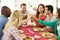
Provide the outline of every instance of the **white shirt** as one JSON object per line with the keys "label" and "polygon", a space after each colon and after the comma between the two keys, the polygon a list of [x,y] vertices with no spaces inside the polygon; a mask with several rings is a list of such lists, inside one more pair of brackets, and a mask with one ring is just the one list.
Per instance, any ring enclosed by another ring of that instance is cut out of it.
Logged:
{"label": "white shirt", "polygon": [[55,19],[56,21],[56,16],[54,16],[50,19],[52,20],[49,20],[49,16],[47,14],[47,19],[46,17],[45,21],[50,22],[54,21]]}

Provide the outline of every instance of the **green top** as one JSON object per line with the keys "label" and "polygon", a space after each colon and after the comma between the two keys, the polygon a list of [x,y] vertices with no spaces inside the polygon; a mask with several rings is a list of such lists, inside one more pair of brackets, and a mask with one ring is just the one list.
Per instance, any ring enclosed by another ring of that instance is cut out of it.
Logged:
{"label": "green top", "polygon": [[48,26],[50,26],[54,27],[54,34],[58,35],[57,27],[58,19],[56,19],[56,20],[52,22],[48,22],[40,20],[38,20],[38,23]]}

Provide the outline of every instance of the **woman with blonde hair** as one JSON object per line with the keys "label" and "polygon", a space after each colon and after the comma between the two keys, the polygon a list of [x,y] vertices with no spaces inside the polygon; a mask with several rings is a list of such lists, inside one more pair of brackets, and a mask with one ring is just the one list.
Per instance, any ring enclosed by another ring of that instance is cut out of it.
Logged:
{"label": "woman with blonde hair", "polygon": [[4,30],[3,29],[4,34],[2,38],[2,40],[20,40],[19,30],[18,29],[23,23],[28,22],[26,21],[30,18],[28,18],[24,20],[22,20],[23,18],[22,13],[19,12],[21,11],[15,10],[12,15],[11,18],[7,23]]}

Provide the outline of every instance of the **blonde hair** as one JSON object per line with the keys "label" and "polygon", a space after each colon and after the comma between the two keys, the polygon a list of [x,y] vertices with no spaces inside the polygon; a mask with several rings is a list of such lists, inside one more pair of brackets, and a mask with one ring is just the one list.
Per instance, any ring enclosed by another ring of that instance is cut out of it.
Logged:
{"label": "blonde hair", "polygon": [[[16,10],[13,13],[10,20],[8,21],[7,24],[5,25],[5,28],[4,28],[3,32],[5,32],[7,30],[7,28],[9,28],[9,26],[15,25],[16,23],[17,25],[19,27],[21,24],[19,23],[21,19],[22,20],[23,16],[22,13],[20,11]],[[17,24],[18,23],[18,24]]]}

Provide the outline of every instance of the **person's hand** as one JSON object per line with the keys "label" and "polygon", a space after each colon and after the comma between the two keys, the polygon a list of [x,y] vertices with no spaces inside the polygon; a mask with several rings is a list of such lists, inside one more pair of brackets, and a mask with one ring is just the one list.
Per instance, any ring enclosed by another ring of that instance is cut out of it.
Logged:
{"label": "person's hand", "polygon": [[38,19],[39,18],[33,17],[36,22]]}
{"label": "person's hand", "polygon": [[33,14],[28,14],[28,18],[30,18],[34,16]]}

